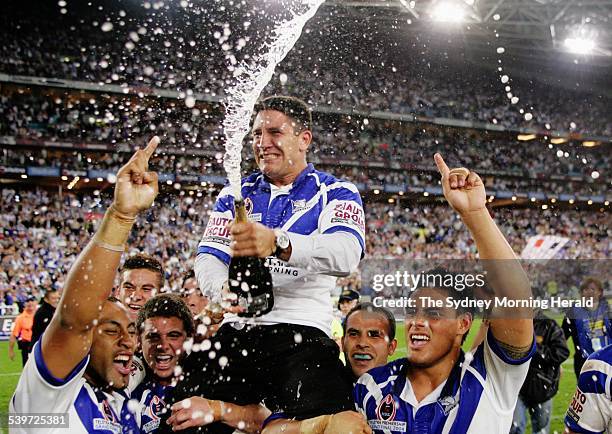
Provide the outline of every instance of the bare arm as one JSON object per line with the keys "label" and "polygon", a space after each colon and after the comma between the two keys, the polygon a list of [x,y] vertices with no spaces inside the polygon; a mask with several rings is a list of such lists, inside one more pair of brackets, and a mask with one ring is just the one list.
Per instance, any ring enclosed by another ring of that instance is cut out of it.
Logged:
{"label": "bare arm", "polygon": [[[508,297],[508,299],[528,299],[532,294],[528,279],[518,259],[486,208],[486,194],[483,182],[476,173],[462,169],[449,169],[440,154],[435,154],[435,160],[442,177],[443,192],[448,202],[460,215],[464,223],[468,228],[476,244],[479,256],[487,273],[487,280],[494,290],[497,297]],[[529,350],[533,340],[533,325],[531,308],[516,308],[511,310],[506,308],[502,312],[493,310],[490,320],[490,328],[493,335],[514,359]]]}
{"label": "bare arm", "polygon": [[10,360],[14,360],[15,355],[14,350],[14,345],[16,341],[16,337],[12,332],[9,339],[9,347],[8,352]]}
{"label": "bare arm", "polygon": [[118,171],[113,203],[107,211],[100,227],[92,239],[78,257],[68,273],[62,296],[54,316],[42,338],[42,355],[49,372],[56,378],[64,379],[90,351],[93,335],[93,327],[99,316],[103,304],[110,294],[123,249],[132,226],[139,211],[149,208],[158,192],[157,175],[153,172],[148,172],[148,162],[160,140],[155,136],[144,150],[138,150],[126,165]]}
{"label": "bare arm", "polygon": [[363,415],[354,411],[345,411],[331,415],[325,415],[312,418],[301,421],[282,419],[278,419],[270,422],[262,432],[262,434],[371,434],[372,430],[365,419]]}
{"label": "bare arm", "polygon": [[236,404],[214,400],[209,400],[205,398],[195,396],[174,404],[172,407],[172,414],[167,423],[171,425],[173,429],[177,431],[192,427],[204,426],[214,422],[220,422],[239,430],[248,434],[257,434],[261,432],[261,428],[266,418],[270,415],[270,411],[262,405],[256,404],[241,406]]}

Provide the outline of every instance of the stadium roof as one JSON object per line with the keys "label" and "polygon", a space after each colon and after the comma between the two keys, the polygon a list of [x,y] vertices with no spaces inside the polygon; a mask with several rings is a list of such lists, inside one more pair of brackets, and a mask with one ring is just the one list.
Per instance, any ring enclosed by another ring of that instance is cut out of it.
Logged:
{"label": "stadium roof", "polygon": [[[576,69],[580,65],[590,73],[609,74],[612,63],[612,0],[395,0],[327,0],[323,6],[323,10],[334,10],[334,15],[350,17],[372,18],[395,25],[405,32],[436,32],[449,39],[464,39],[471,61],[480,62],[496,57],[498,47],[503,47],[507,56],[511,56],[518,61],[554,68],[562,63],[572,65]],[[586,54],[569,53],[566,43],[567,38],[583,38],[594,42],[591,52]],[[452,23],[447,22],[433,23],[440,11],[450,20],[463,16],[460,22]],[[593,71],[600,68],[605,70]]]}

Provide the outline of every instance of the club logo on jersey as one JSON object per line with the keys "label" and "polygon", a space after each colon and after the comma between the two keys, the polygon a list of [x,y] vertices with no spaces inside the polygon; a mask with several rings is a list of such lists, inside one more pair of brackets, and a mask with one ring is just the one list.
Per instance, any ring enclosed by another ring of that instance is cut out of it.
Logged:
{"label": "club logo on jersey", "polygon": [[307,209],[307,204],[305,199],[301,199],[299,200],[291,200],[292,208],[292,214],[294,214],[303,210]]}
{"label": "club logo on jersey", "polygon": [[262,214],[260,213],[253,213],[254,209],[254,205],[251,199],[252,198],[246,198],[244,201],[245,205],[245,209],[247,214],[247,217],[249,221],[253,221],[260,222],[262,219]]}
{"label": "club logo on jersey", "polygon": [[254,206],[252,201],[250,198],[246,198],[244,201],[245,207],[246,212],[249,217],[252,213],[254,209]]}
{"label": "club logo on jersey", "polygon": [[104,417],[106,421],[116,422],[116,419],[114,413],[111,408],[106,399],[102,403],[102,412]]}
{"label": "club logo on jersey", "polygon": [[158,419],[166,405],[163,399],[155,395],[151,400],[149,406],[151,418]]}
{"label": "club logo on jersey", "polygon": [[379,419],[386,421],[390,421],[394,420],[396,413],[396,404],[394,399],[392,395],[388,394],[380,403],[377,408],[376,412]]}
{"label": "club logo on jersey", "polygon": [[447,416],[452,410],[454,408],[458,405],[458,402],[456,398],[452,396],[448,396],[438,400],[438,403],[442,409],[444,415]]}

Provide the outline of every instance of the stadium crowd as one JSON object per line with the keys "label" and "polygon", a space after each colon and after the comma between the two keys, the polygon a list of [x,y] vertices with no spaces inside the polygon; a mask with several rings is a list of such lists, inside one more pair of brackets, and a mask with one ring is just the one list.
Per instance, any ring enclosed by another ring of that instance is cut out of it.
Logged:
{"label": "stadium crowd", "polygon": [[[378,53],[375,59],[368,60],[370,53],[355,40],[342,41],[339,45],[347,46],[339,51],[338,46],[327,39],[330,33],[310,32],[278,67],[275,77],[264,92],[268,94],[314,95],[311,104],[321,107],[368,111],[378,110],[432,117],[444,117],[465,120],[490,122],[510,128],[526,127],[525,114],[532,111],[539,128],[608,136],[612,134],[612,123],[609,117],[610,100],[600,96],[587,96],[582,92],[564,90],[559,92],[542,83],[518,79],[500,83],[501,72],[471,68],[467,74],[451,73],[444,67],[424,66],[417,62],[406,63],[391,53]],[[203,28],[198,28],[185,16],[180,23],[193,38],[173,33],[166,34],[155,20],[143,18],[141,22],[113,26],[94,19],[90,22],[76,21],[65,16],[58,18],[64,25],[33,12],[26,16],[8,14],[3,18],[0,36],[5,43],[0,48],[0,72],[12,74],[136,86],[148,93],[155,88],[189,90],[221,97],[232,73],[225,51],[219,49],[222,36],[213,38]],[[519,104],[510,104],[512,96],[521,98]],[[199,67],[200,63],[208,65],[204,75]]]}
{"label": "stadium crowd", "polygon": [[[436,130],[415,124],[402,124],[381,121],[357,122],[346,119],[323,119],[322,124],[332,123],[333,128],[327,130],[315,126],[315,144],[310,159],[330,164],[342,162],[342,174],[354,182],[424,186],[433,184],[437,177],[430,169],[427,156],[436,151],[444,152],[450,161],[480,168],[489,188],[508,191],[570,193],[587,195],[607,193],[606,170],[610,163],[610,154],[606,152],[606,144],[593,149],[567,144],[558,146],[519,142],[514,139],[488,135],[480,131]],[[159,168],[166,172],[199,174],[204,172],[220,174],[223,143],[219,122],[220,116],[205,106],[189,109],[173,101],[135,101],[128,99],[86,98],[81,100],[74,95],[36,95],[13,92],[0,96],[0,135],[32,141],[40,140],[113,144],[137,143],[154,130],[168,141],[168,151],[158,160]],[[114,153],[83,155],[31,150],[27,152],[3,150],[0,158],[4,165],[16,163],[29,165],[64,166],[68,169],[89,169],[95,160],[96,169],[117,170],[123,158]],[[382,162],[382,167],[350,167],[347,162],[360,160],[365,155],[371,163]],[[190,156],[191,150],[205,155],[201,157]],[[560,178],[551,180],[551,174]]]}

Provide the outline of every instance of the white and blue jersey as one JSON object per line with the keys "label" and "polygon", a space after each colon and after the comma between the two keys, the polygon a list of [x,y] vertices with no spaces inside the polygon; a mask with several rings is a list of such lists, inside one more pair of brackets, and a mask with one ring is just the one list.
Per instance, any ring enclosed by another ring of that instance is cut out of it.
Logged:
{"label": "white and blue jersey", "polygon": [[[279,228],[287,232],[292,246],[291,258],[286,262],[271,256],[267,261],[273,280],[275,303],[272,311],[260,317],[248,319],[259,324],[289,323],[316,327],[329,334],[333,316],[330,301],[330,293],[338,276],[344,276],[355,270],[365,250],[365,221],[361,197],[357,189],[352,183],[340,180],[329,174],[315,170],[310,163],[300,174],[290,186],[278,187],[270,183],[262,173],[256,173],[242,180],[241,193],[244,199],[249,220],[259,222],[270,228]],[[221,190],[198,249],[198,257],[195,268],[200,286],[206,295],[213,297],[227,277],[227,266],[230,261],[230,234],[226,227],[234,218],[234,194],[231,187],[227,186]],[[201,257],[212,257],[218,261],[202,264]],[[239,321],[238,316],[228,321]]]}
{"label": "white and blue jersey", "polygon": [[591,354],[583,366],[578,381],[577,388],[569,407],[565,419],[565,423],[573,432],[593,434],[598,433],[612,434],[612,344]]}
{"label": "white and blue jersey", "polygon": [[138,424],[141,428],[141,432],[147,434],[155,431],[159,427],[164,409],[169,402],[169,395],[173,389],[173,386],[164,386],[154,381],[143,381],[132,393],[132,399],[139,401],[140,409],[136,416],[138,420]]}
{"label": "white and blue jersey", "polygon": [[524,359],[514,360],[508,357],[489,331],[487,338],[477,349],[472,358],[462,353],[447,380],[419,402],[416,398],[410,382],[407,378],[407,359],[401,359],[371,370],[359,378],[354,390],[356,409],[365,416],[374,433],[382,434],[401,433],[424,434],[505,434],[509,432],[519,392],[528,371],[529,362],[535,350],[535,341],[529,354]]}
{"label": "white and blue jersey", "polygon": [[[109,393],[96,390],[87,382],[83,376],[89,360],[89,356],[82,360],[65,379],[58,379],[50,373],[43,360],[40,341],[35,344],[32,354],[25,366],[9,406],[9,413],[68,413],[68,428],[46,428],[42,429],[24,428],[12,428],[11,433],[28,433],[37,432],[49,434],[61,433],[80,434],[92,433],[109,434],[136,434],[140,432],[137,424],[135,415],[128,410],[128,396],[125,392],[115,391]],[[136,404],[133,409],[138,409]]]}

